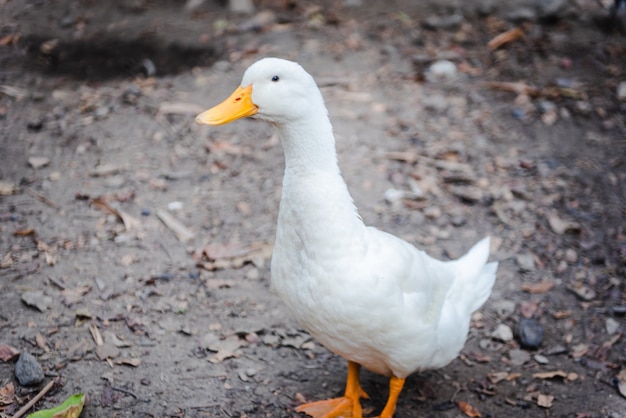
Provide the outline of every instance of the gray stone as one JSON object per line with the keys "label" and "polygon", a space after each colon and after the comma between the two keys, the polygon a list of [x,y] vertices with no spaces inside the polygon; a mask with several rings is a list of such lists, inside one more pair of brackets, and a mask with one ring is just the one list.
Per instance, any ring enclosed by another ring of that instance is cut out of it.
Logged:
{"label": "gray stone", "polygon": [[618,100],[622,101],[626,101],[626,81],[621,81],[623,82],[620,82],[617,88],[617,96]]}
{"label": "gray stone", "polygon": [[520,321],[519,326],[519,334],[520,342],[522,347],[534,349],[539,347],[543,341],[544,331],[543,327],[536,320],[532,319],[525,318]]}
{"label": "gray stone", "polygon": [[15,375],[17,379],[22,386],[28,386],[40,384],[44,379],[44,373],[42,368],[35,357],[27,352],[23,352],[20,356],[15,366]]}
{"label": "gray stone", "polygon": [[526,351],[518,349],[514,349],[509,351],[509,357],[511,361],[511,364],[515,366],[521,366],[529,361],[530,361],[531,357],[529,353]]}

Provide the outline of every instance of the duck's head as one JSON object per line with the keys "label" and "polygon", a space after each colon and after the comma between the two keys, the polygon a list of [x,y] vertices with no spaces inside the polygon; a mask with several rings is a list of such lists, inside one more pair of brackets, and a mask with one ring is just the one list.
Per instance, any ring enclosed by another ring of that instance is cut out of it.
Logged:
{"label": "duck's head", "polygon": [[298,63],[276,58],[266,58],[256,62],[248,68],[244,74],[241,84],[225,101],[195,117],[198,124],[221,125],[241,118],[251,116],[278,124],[294,122],[321,109],[325,112],[322,96],[313,79]]}

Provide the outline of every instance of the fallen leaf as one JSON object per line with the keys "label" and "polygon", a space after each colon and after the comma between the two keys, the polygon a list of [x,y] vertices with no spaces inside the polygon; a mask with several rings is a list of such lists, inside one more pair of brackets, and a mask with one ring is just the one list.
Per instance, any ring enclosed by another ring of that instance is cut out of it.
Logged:
{"label": "fallen leaf", "polygon": [[117,357],[120,353],[119,349],[112,344],[107,342],[104,343],[104,344],[96,348],[96,354],[100,360],[105,360]]}
{"label": "fallen leaf", "polygon": [[587,302],[592,300],[596,298],[596,293],[593,289],[588,286],[580,284],[582,285],[568,286],[567,289],[574,293],[579,299]]}
{"label": "fallen leaf", "polygon": [[46,352],[46,353],[50,352],[50,349],[45,339],[42,334],[39,332],[35,335],[35,339],[37,346]]}
{"label": "fallen leaf", "polygon": [[458,401],[457,404],[460,410],[467,416],[471,418],[481,417],[481,415],[477,408],[463,401]]}
{"label": "fallen leaf", "polygon": [[557,311],[556,313],[555,311],[552,315],[554,319],[564,319],[569,317],[572,315],[571,311]]}
{"label": "fallen leaf", "polygon": [[32,168],[37,169],[42,168],[46,166],[50,163],[50,158],[46,157],[38,156],[28,157],[28,163]]}
{"label": "fallen leaf", "polygon": [[547,395],[539,393],[537,399],[537,405],[540,406],[544,408],[551,408],[554,398],[555,397],[551,395]]}
{"label": "fallen leaf", "polygon": [[12,382],[9,382],[9,383],[1,388],[0,389],[0,405],[8,405],[12,404],[15,400],[15,391],[14,386]]}
{"label": "fallen leaf", "polygon": [[83,286],[76,288],[67,288],[62,290],[61,293],[63,299],[62,302],[65,306],[69,306],[84,299],[83,297],[93,289],[89,286]]}
{"label": "fallen leaf", "polygon": [[115,208],[109,204],[104,197],[98,197],[91,200],[91,204],[96,207],[107,212],[116,216],[123,224],[126,230],[127,231],[136,230],[141,226],[141,222],[139,219],[135,218],[123,211]]}
{"label": "fallen leaf", "polygon": [[556,370],[558,371],[552,371],[535,373],[531,376],[534,378],[541,379],[552,379],[556,377],[561,377],[559,378],[567,379],[568,375],[565,371],[561,370]]}
{"label": "fallen leaf", "polygon": [[81,393],[73,395],[57,407],[50,409],[38,411],[27,416],[27,418],[78,418],[82,411],[85,400],[85,395]]}
{"label": "fallen leaf", "polygon": [[507,379],[509,375],[509,373],[504,371],[505,372],[495,372],[487,374],[487,377],[492,384],[496,384],[502,381]]}
{"label": "fallen leaf", "polygon": [[20,353],[18,350],[11,346],[4,344],[0,344],[0,360],[7,362],[18,356]]}
{"label": "fallen leaf", "polygon": [[43,291],[38,290],[36,291],[28,291],[24,292],[21,296],[22,301],[27,305],[33,307],[37,309],[41,312],[45,312],[53,303],[53,301],[51,297],[45,295]]}
{"label": "fallen leaf", "polygon": [[209,358],[209,361],[213,363],[218,363],[228,358],[236,357],[240,354],[238,350],[242,346],[246,345],[246,342],[235,335],[224,339],[216,340],[209,344],[207,348],[211,351],[217,352],[213,356]]}
{"label": "fallen leaf", "polygon": [[179,241],[184,242],[188,241],[194,238],[195,234],[189,229],[168,212],[159,208],[156,213],[159,219],[172,231]]}
{"label": "fallen leaf", "polygon": [[554,287],[554,283],[550,280],[543,280],[543,281],[532,283],[522,283],[522,290],[532,294],[537,294],[546,293]]}
{"label": "fallen leaf", "polygon": [[566,220],[563,219],[554,213],[552,213],[547,215],[549,224],[552,230],[556,233],[560,235],[566,232],[576,232],[581,230],[580,224],[575,222]]}
{"label": "fallen leaf", "polygon": [[617,375],[616,377],[617,381],[617,386],[620,393],[625,399],[626,397],[626,368],[623,368]]}
{"label": "fallen leaf", "polygon": [[89,330],[92,337],[96,345],[97,346],[101,346],[104,344],[104,340],[96,324],[91,323],[90,325],[89,323]]}
{"label": "fallen leaf", "polygon": [[115,361],[115,363],[119,365],[125,365],[133,367],[138,367],[141,363],[141,359],[135,358],[121,358]]}
{"label": "fallen leaf", "polygon": [[[246,264],[251,263],[258,266],[263,265],[264,261],[270,258],[273,250],[273,245],[266,243],[240,244],[230,243],[228,244],[210,244],[194,252],[194,257],[198,262],[198,266],[210,271],[234,268],[241,268]],[[208,262],[202,260],[207,258]]]}

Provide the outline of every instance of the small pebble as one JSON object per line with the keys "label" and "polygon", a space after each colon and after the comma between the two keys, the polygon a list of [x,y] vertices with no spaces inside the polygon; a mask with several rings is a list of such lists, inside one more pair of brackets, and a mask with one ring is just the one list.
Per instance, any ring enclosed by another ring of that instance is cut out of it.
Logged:
{"label": "small pebble", "polygon": [[549,362],[548,358],[544,356],[539,354],[535,354],[533,357],[533,358],[537,363],[545,365],[545,364],[549,364]]}
{"label": "small pebble", "polygon": [[495,339],[503,342],[507,342],[513,340],[513,333],[511,329],[508,325],[504,324],[499,324],[496,329],[492,332],[491,336]]}
{"label": "small pebble", "polygon": [[167,207],[169,211],[178,211],[182,209],[183,207],[183,203],[179,201],[174,201],[169,203],[168,203]]}
{"label": "small pebble", "polygon": [[619,329],[620,327],[620,323],[614,319],[610,317],[606,319],[605,326],[607,333],[607,334],[612,335],[616,333]]}
{"label": "small pebble", "polygon": [[28,386],[40,384],[44,379],[44,373],[42,368],[35,357],[29,353],[23,352],[20,356],[15,366],[15,375],[17,379],[22,386]]}
{"label": "small pebble", "polygon": [[544,331],[542,326],[536,320],[532,319],[525,318],[520,321],[519,326],[519,334],[520,342],[522,347],[534,349],[540,346],[543,340]]}
{"label": "small pebble", "polygon": [[623,81],[619,83],[617,90],[617,94],[618,100],[622,101],[626,101],[626,81]]}
{"label": "small pebble", "polygon": [[456,78],[458,72],[456,65],[452,61],[446,60],[440,60],[435,62],[427,69],[426,74],[426,79],[430,82],[435,82],[445,80],[451,80]]}
{"label": "small pebble", "polygon": [[531,357],[529,353],[526,351],[519,349],[514,349],[509,351],[509,357],[511,361],[511,364],[515,366],[521,366],[529,361],[530,361]]}
{"label": "small pebble", "polygon": [[141,216],[149,216],[151,213],[152,212],[148,209],[141,209],[141,213],[140,211]]}

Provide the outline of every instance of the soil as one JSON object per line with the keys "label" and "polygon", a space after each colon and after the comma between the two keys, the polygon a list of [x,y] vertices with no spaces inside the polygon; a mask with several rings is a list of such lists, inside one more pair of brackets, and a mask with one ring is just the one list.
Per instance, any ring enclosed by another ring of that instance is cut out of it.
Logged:
{"label": "soil", "polygon": [[[320,83],[335,129],[341,168],[365,222],[403,237],[437,258],[456,258],[484,235],[492,235],[493,259],[501,261],[493,296],[475,316],[463,355],[443,369],[411,375],[398,403],[397,417],[459,417],[470,404],[484,417],[626,417],[626,99],[618,97],[618,83],[626,81],[626,39],[623,20],[597,2],[543,2],[566,5],[551,13],[534,2],[347,2],[262,1],[251,14],[230,13],[226,4],[208,1],[187,9],[182,2],[120,0],[115,2],[0,0],[0,343],[35,355],[47,376],[41,386],[22,387],[14,376],[15,357],[0,361],[0,388],[13,382],[17,396],[0,405],[1,416],[11,416],[52,378],[58,381],[35,408],[50,408],[76,392],[88,394],[82,417],[288,417],[299,402],[336,396],[343,391],[346,364],[300,330],[271,289],[269,264],[284,165],[281,147],[268,125],[248,119],[215,129],[195,125],[194,116],[223,99],[236,87],[245,68],[262,56],[279,56],[300,62]],[[370,417],[380,411],[387,396],[387,380],[364,370],[361,383],[372,398],[363,402]],[[536,319],[545,333],[538,349],[521,348],[517,330],[522,318]],[[525,35],[491,51],[486,45],[493,37],[518,26]],[[452,74],[437,75],[430,65],[443,59],[454,63]],[[491,334],[502,324],[516,332],[514,338]]]}

